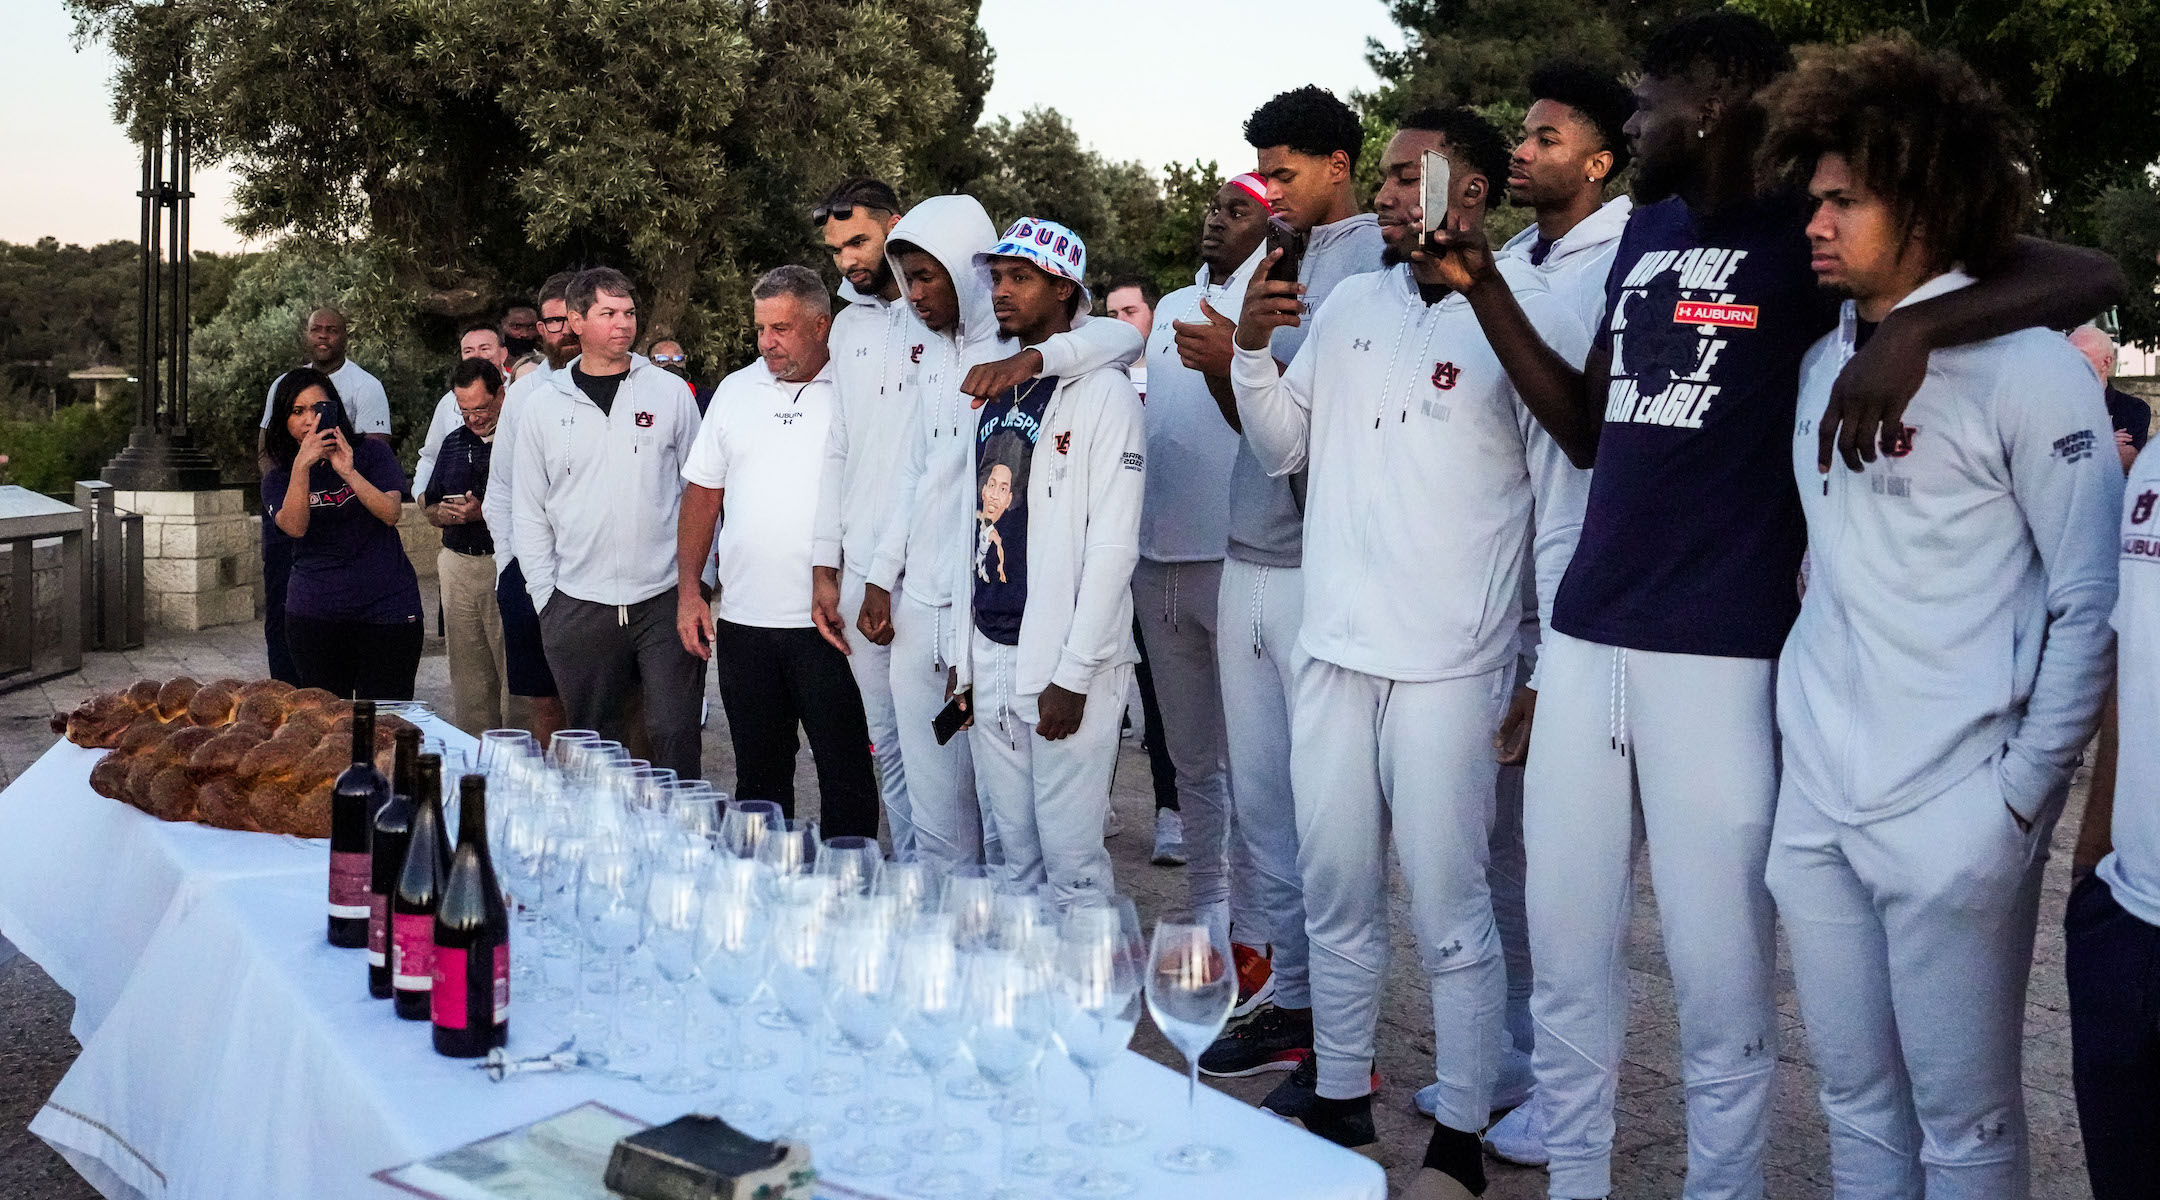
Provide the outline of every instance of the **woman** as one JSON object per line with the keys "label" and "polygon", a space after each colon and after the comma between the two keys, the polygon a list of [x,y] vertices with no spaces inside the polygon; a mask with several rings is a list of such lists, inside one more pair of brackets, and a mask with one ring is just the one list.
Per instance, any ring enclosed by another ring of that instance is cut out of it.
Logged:
{"label": "woman", "polygon": [[330,377],[304,366],[282,376],[274,395],[274,411],[284,415],[268,429],[267,446],[273,465],[261,482],[264,514],[295,543],[286,604],[286,640],[303,686],[321,687],[345,698],[412,699],[424,634],[418,580],[397,532],[407,480],[393,452],[384,442],[357,437]]}

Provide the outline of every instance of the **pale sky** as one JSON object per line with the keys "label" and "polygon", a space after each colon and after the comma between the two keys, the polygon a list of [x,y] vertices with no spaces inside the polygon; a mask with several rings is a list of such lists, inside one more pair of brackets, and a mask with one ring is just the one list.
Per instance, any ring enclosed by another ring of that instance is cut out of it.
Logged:
{"label": "pale sky", "polygon": [[[1110,159],[1138,159],[1156,170],[1169,162],[1214,159],[1227,169],[1249,169],[1250,153],[1239,133],[1244,117],[1270,94],[1306,82],[1320,83],[1344,96],[1377,83],[1363,59],[1365,37],[1401,44],[1380,0],[1334,0],[1318,7],[1309,0],[1091,0],[1083,12],[1048,0],[983,0],[980,21],[998,57],[985,114],[1017,116],[1031,107],[1054,106],[1071,120],[1082,140]],[[140,154],[111,118],[112,58],[102,46],[74,49],[73,26],[59,0],[23,0],[10,6],[8,36],[0,41],[0,125],[0,240],[22,243],[47,235],[86,245],[138,236]],[[192,241],[196,249],[226,251],[246,248],[224,222],[232,180],[221,171],[197,171]]]}

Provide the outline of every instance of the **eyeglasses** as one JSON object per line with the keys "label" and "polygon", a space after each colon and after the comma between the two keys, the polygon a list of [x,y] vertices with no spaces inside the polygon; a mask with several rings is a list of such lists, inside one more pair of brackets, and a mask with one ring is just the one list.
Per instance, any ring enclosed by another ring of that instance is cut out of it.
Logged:
{"label": "eyeglasses", "polygon": [[682,354],[665,355],[661,354],[650,355],[651,361],[657,364],[680,364],[686,362],[686,356]]}
{"label": "eyeglasses", "polygon": [[539,319],[538,324],[542,327],[553,330],[563,328],[567,323],[567,316],[550,318],[543,317]]}

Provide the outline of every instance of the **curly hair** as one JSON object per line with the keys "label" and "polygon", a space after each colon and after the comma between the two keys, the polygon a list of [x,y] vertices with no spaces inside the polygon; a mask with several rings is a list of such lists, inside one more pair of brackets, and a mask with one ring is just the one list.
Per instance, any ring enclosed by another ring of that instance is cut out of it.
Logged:
{"label": "curly hair", "polygon": [[1510,149],[1506,140],[1496,127],[1482,115],[1467,107],[1446,108],[1428,106],[1418,108],[1405,115],[1399,125],[1400,129],[1440,133],[1462,160],[1487,179],[1489,188],[1504,188],[1509,166]]}
{"label": "curly hair", "polygon": [[1245,140],[1257,150],[1280,145],[1300,154],[1325,158],[1340,150],[1354,169],[1363,147],[1363,129],[1355,113],[1333,93],[1314,85],[1308,85],[1275,95],[1253,112],[1244,125]]}
{"label": "curly hair", "polygon": [[1936,269],[1958,263],[1983,274],[1999,264],[2026,222],[2035,190],[2029,131],[1993,88],[1955,54],[1925,48],[1902,32],[1838,47],[1818,46],[1804,50],[1797,68],[1763,93],[1770,125],[1758,158],[1759,172],[1767,183],[1804,188],[1823,154],[1843,155],[1865,187],[1888,203],[1900,228],[1900,250],[1919,230]]}
{"label": "curly hair", "polygon": [[1548,99],[1574,110],[1598,133],[1602,149],[1613,155],[1612,176],[1618,176],[1629,164],[1631,153],[1623,128],[1636,109],[1634,95],[1613,76],[1578,62],[1553,61],[1540,64],[1532,71],[1528,85],[1531,101]]}

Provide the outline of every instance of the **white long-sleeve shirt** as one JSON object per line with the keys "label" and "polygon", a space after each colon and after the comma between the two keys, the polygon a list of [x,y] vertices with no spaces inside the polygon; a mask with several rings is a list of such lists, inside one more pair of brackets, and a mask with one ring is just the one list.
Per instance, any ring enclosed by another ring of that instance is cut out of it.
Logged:
{"label": "white long-sleeve shirt", "polygon": [[[1554,596],[1579,532],[1589,483],[1526,410],[1462,295],[1426,304],[1405,265],[1344,280],[1311,318],[1309,335],[1289,370],[1278,376],[1269,350],[1237,350],[1231,375],[1245,437],[1262,466],[1276,476],[1306,468],[1303,649],[1314,657],[1356,671],[1404,682],[1425,682],[1476,674],[1508,664],[1516,652],[1526,548],[1531,548],[1541,597]],[[1501,269],[1543,340],[1570,363],[1581,364],[1590,340],[1570,306],[1543,289],[1524,265],[1503,259]]]}
{"label": "white long-sleeve shirt", "polygon": [[[1925,380],[1902,417],[1907,431],[1900,448],[1856,474],[1840,466],[1818,472],[1816,423],[1855,344],[1859,323],[1848,301],[1841,328],[1819,340],[1803,361],[1791,460],[1808,528],[1811,566],[1801,612],[1779,659],[1777,708],[1786,779],[1833,819],[1855,822],[1888,818],[1923,804],[1997,754],[2005,802],[2030,821],[2069,774],[2095,725],[2112,664],[2109,619],[2118,586],[2114,535],[2124,481],[2102,395],[2093,373],[2061,335],[2038,328],[1932,353]],[[1971,283],[1956,271],[1927,282],[1902,303],[1917,303]]]}
{"label": "white long-sleeve shirt", "polygon": [[2152,442],[2133,463],[2120,514],[2118,597],[2111,623],[2117,637],[2117,688],[2120,737],[2111,832],[2113,848],[2096,869],[2119,905],[2148,925],[2160,925],[2160,744],[2149,732],[2160,727],[2160,442]]}
{"label": "white long-sleeve shirt", "polygon": [[[527,400],[537,389],[547,386],[544,381],[555,372],[544,361],[536,370],[506,387],[504,404],[497,424],[495,444],[503,450],[491,461],[489,487],[482,500],[483,518],[491,531],[507,531],[513,528],[512,500],[513,490],[511,480],[515,467],[514,416],[524,408]],[[497,534],[495,538],[495,561],[498,578],[517,557],[513,537]]]}
{"label": "white long-sleeve shirt", "polygon": [[844,307],[835,315],[829,341],[835,398],[823,456],[812,546],[811,565],[867,573],[894,505],[894,494],[912,423],[917,376],[909,356],[914,344],[910,307],[904,299],[889,302],[859,293],[845,281],[840,289]]}

